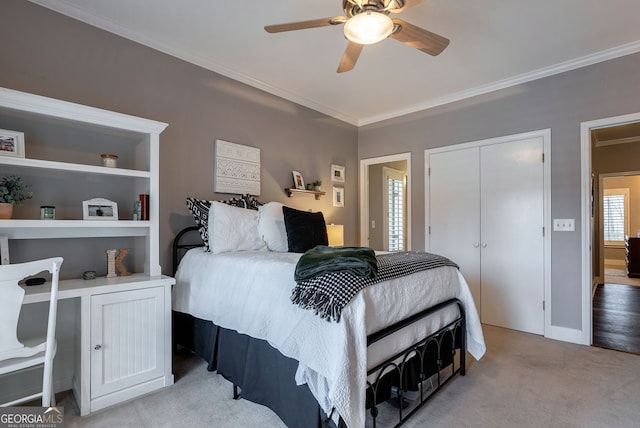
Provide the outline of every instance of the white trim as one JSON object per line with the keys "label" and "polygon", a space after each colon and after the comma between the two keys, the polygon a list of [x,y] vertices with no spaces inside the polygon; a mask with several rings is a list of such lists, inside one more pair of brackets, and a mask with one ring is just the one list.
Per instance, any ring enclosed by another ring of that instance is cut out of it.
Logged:
{"label": "white trim", "polygon": [[412,213],[411,196],[412,189],[411,184],[411,152],[403,153],[360,160],[360,189],[359,193],[360,207],[360,246],[369,246],[368,232],[369,218],[369,197],[368,193],[369,183],[369,166],[377,164],[406,160],[407,168],[406,172],[407,176],[406,191],[407,204],[406,245],[406,250],[412,250],[411,237],[411,232],[412,226],[411,217]]}
{"label": "white trim", "polygon": [[544,335],[549,338],[562,340],[563,335],[557,336],[558,330],[551,325],[552,302],[551,297],[551,234],[552,230],[551,211],[551,129],[540,130],[470,142],[424,150],[425,178],[425,251],[430,248],[429,241],[430,237],[429,230],[430,221],[428,204],[430,196],[429,191],[430,186],[429,169],[429,156],[433,154],[503,143],[534,138],[542,138],[544,158],[543,169],[543,225],[545,233],[543,238],[544,254],[544,298],[545,304],[544,319]]}
{"label": "white trim", "polygon": [[582,344],[582,331],[580,330],[557,326],[549,326],[549,331],[545,333],[545,337],[556,340],[568,342],[578,344]]}
{"label": "white trim", "polygon": [[592,345],[592,234],[591,199],[591,130],[636,122],[640,122],[640,112],[630,114],[584,122],[580,123],[581,141],[581,190],[582,232],[581,236],[582,242],[581,248],[582,260],[582,291],[581,296],[582,318],[582,344]]}

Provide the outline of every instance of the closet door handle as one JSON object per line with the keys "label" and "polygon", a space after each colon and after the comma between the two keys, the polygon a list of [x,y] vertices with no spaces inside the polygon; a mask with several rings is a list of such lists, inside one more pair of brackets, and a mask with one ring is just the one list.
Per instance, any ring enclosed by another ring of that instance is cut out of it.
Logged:
{"label": "closet door handle", "polygon": [[474,248],[479,248],[479,244],[480,246],[479,242],[474,242],[473,245]]}
{"label": "closet door handle", "polygon": [[484,241],[481,246],[483,247],[481,248],[486,248],[487,246],[487,245]]}

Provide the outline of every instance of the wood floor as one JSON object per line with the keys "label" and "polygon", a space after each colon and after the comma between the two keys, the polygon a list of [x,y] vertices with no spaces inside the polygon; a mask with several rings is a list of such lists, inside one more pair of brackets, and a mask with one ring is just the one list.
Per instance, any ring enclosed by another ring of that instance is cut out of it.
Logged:
{"label": "wood floor", "polygon": [[593,298],[593,345],[605,348],[640,354],[640,287],[631,285],[606,283],[598,286]]}

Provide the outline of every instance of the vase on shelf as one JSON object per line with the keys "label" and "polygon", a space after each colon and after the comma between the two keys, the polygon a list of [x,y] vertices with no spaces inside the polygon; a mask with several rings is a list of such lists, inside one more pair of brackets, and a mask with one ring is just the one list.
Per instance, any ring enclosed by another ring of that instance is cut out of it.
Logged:
{"label": "vase on shelf", "polygon": [[13,208],[13,204],[9,203],[0,203],[0,219],[10,219],[12,218]]}

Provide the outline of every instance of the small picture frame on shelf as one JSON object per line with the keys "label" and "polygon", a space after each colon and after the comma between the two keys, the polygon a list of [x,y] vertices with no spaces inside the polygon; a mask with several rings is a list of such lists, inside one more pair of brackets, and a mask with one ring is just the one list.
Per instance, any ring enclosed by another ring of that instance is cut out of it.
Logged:
{"label": "small picture frame on shelf", "polygon": [[332,164],[331,167],[331,175],[332,181],[340,182],[344,182],[345,180],[345,166],[343,166]]}
{"label": "small picture frame on shelf", "polygon": [[305,185],[303,177],[301,173],[297,171],[292,171],[293,180],[294,186],[297,189],[301,190],[305,190]]}
{"label": "small picture frame on shelf", "polygon": [[340,187],[334,186],[333,189],[333,206],[336,207],[344,207],[344,187]]}
{"label": "small picture frame on shelf", "polygon": [[0,156],[5,156],[18,157],[25,158],[24,133],[22,132],[0,129]]}
{"label": "small picture frame on shelf", "polygon": [[118,220],[118,212],[117,203],[103,198],[94,198],[83,202],[83,220]]}

